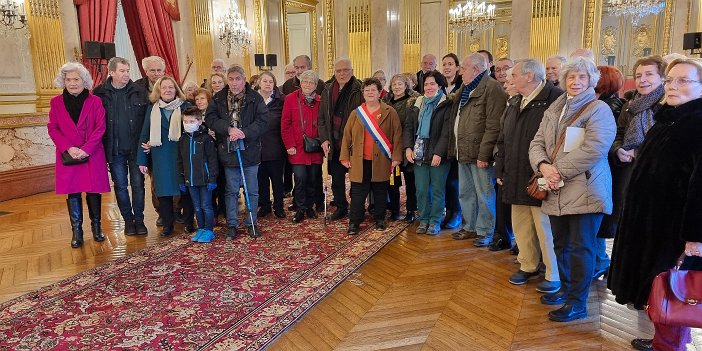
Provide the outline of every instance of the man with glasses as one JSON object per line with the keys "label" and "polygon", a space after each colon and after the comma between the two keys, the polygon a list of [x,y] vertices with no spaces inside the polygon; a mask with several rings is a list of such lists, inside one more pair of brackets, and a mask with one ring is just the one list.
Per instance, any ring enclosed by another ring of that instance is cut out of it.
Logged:
{"label": "man with glasses", "polygon": [[504,57],[497,60],[495,67],[495,78],[504,88],[504,85],[507,80],[507,71],[513,67],[514,65],[513,61],[509,57]]}
{"label": "man with glasses", "polygon": [[[306,55],[299,55],[293,59],[293,64],[295,72],[295,76],[289,79],[283,84],[282,88],[282,92],[287,95],[295,91],[300,88],[300,80],[299,78],[302,73],[312,68],[312,65],[310,57]],[[317,94],[321,94],[324,88],[324,81],[319,79],[315,90]]]}
{"label": "man with glasses", "polygon": [[142,88],[150,94],[156,81],[165,75],[165,69],[166,67],[164,59],[158,56],[151,56],[145,57],[142,61],[142,67],[146,75],[147,76],[133,82]]}
{"label": "man with glasses", "polygon": [[[225,75],[227,67],[225,62],[222,58],[217,58],[212,61],[211,66],[211,74],[219,73]],[[204,79],[203,83],[201,84],[201,88],[206,88],[207,86],[208,80]]]}
{"label": "man with glasses", "polygon": [[361,82],[353,74],[352,60],[345,58],[338,58],[334,65],[334,76],[325,83],[325,88],[322,93],[318,121],[319,136],[322,143],[322,147],[328,158],[328,171],[332,177],[332,190],[335,204],[337,208],[333,214],[329,216],[329,220],[337,220],[345,217],[348,213],[348,202],[346,196],[346,176],[347,168],[339,162],[341,140],[345,126],[350,114],[354,110],[363,102]]}

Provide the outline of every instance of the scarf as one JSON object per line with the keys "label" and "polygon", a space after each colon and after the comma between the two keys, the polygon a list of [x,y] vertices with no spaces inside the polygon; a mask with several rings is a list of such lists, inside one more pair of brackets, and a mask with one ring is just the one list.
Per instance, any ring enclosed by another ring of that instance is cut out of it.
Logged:
{"label": "scarf", "polygon": [[314,106],[314,102],[317,95],[315,91],[314,91],[309,95],[303,95],[301,90],[301,94],[304,98],[304,102],[307,106],[312,107]]}
{"label": "scarf", "polygon": [[434,111],[439,102],[444,95],[442,90],[438,90],[436,95],[431,98],[424,96],[421,109],[419,115],[419,126],[416,134],[418,138],[429,138],[430,134],[431,118]]}
{"label": "scarf", "polygon": [[84,89],[82,92],[75,96],[70,93],[64,88],[63,95],[63,99],[64,105],[74,123],[77,125],[78,123],[83,106],[88,96],[88,90]]}
{"label": "scarf", "polygon": [[635,115],[628,125],[623,140],[622,148],[627,151],[638,148],[643,142],[646,134],[655,122],[653,118],[654,113],[652,108],[657,102],[661,100],[664,94],[664,88],[662,83],[658,88],[646,95],[639,95],[629,102],[629,110]]}
{"label": "scarf", "polygon": [[161,133],[161,119],[162,121],[161,109],[164,109],[168,111],[172,111],[169,121],[168,141],[178,141],[182,133],[181,128],[181,112],[179,107],[184,103],[177,97],[172,101],[168,103],[161,100],[154,104],[150,116],[150,136],[149,141],[151,146],[162,146]]}
{"label": "scarf", "polygon": [[228,92],[228,105],[230,117],[230,126],[237,128],[239,127],[239,115],[241,107],[243,104],[243,100],[246,88],[239,93],[235,95],[230,89]]}
{"label": "scarf", "polygon": [[[353,84],[356,78],[353,75],[350,80],[339,89],[338,96],[334,104],[333,111],[334,109],[334,116],[339,116],[343,118],[348,117],[348,113],[343,113],[348,104],[350,97]],[[338,81],[335,80],[334,83],[336,90],[339,85]]]}
{"label": "scarf", "polygon": [[459,110],[466,104],[470,95],[480,82],[488,70],[486,70],[481,73],[472,81],[469,84],[465,85],[465,86],[462,92],[459,105]]}

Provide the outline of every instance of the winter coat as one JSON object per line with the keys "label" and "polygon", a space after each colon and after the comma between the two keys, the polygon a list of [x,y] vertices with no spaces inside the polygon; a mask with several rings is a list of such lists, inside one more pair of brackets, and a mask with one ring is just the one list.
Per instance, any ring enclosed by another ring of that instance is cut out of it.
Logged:
{"label": "winter coat", "polygon": [[[394,109],[385,103],[381,103],[380,111],[381,115],[378,121],[379,126],[392,145],[392,160],[386,157],[380,150],[377,144],[373,142],[371,182],[381,182],[390,180],[392,161],[402,161],[404,153],[402,146],[402,127],[399,117]],[[351,182],[363,183],[363,163],[364,159],[363,154],[366,129],[360,119],[360,117],[355,110],[350,115],[344,131],[340,156],[340,160],[349,160],[351,164],[349,171],[349,178]]]}
{"label": "winter coat", "polygon": [[[105,131],[105,111],[99,98],[91,94],[85,101],[77,124],[73,121],[66,108],[61,94],[50,99],[49,121],[47,126],[49,135],[56,147],[55,170],[56,194],[62,194],[81,193],[85,192],[92,193],[105,193],[111,190],[108,177],[107,163],[102,142],[102,138]],[[74,146],[79,148],[86,152],[89,156],[88,162],[81,164],[66,166],[61,163],[61,154]]]}
{"label": "winter coat", "polygon": [[281,137],[281,119],[283,107],[285,99],[285,95],[281,95],[281,92],[276,88],[272,96],[271,94],[272,100],[267,104],[268,112],[268,124],[267,131],[262,135],[261,140],[262,147],[261,150],[261,161],[265,161],[282,160],[286,159],[287,154]]}
{"label": "winter coat", "polygon": [[[673,267],[678,257],[684,250],[686,242],[702,242],[702,137],[702,99],[696,99],[676,107],[665,105],[653,116],[656,122],[646,135],[635,160],[612,253],[612,267],[609,275],[608,286],[620,304],[633,303],[640,309],[646,304],[653,279],[656,275]],[[688,257],[682,269],[702,270],[702,257]]]}
{"label": "winter coat", "polygon": [[[136,159],[139,146],[139,136],[142,128],[146,110],[149,104],[148,97],[148,92],[134,82],[130,80],[123,89],[127,89],[126,93],[128,103],[127,108],[131,139],[130,144],[131,152],[129,157],[132,161]],[[106,116],[106,129],[103,137],[103,141],[107,162],[112,162],[113,155],[117,153],[117,148],[118,128],[116,124],[120,119],[118,115],[120,110],[113,101],[115,89],[112,85],[112,77],[109,77],[105,83],[95,88],[93,93],[102,100],[102,104],[105,110]]]}
{"label": "winter coat", "polygon": [[[612,208],[612,180],[607,155],[616,133],[616,127],[611,110],[607,104],[601,101],[591,103],[571,126],[585,129],[583,142],[580,146],[568,153],[563,152],[564,145],[560,147],[554,161],[550,158],[558,138],[565,130],[564,123],[558,123],[568,95],[563,94],[546,110],[538,130],[529,148],[529,157],[533,172],[537,171],[540,163],[545,162],[553,164],[560,174],[565,184],[557,194],[550,192],[547,199],[542,202],[542,210],[545,214],[557,216],[578,214],[599,213],[611,214]],[[589,89],[569,100],[568,108],[562,118],[567,122],[584,105],[595,98],[594,88]]]}
{"label": "winter coat", "polygon": [[[442,164],[448,161],[447,155],[447,151],[450,129],[449,122],[453,104],[453,101],[444,96],[436,107],[431,117],[430,130],[430,138],[425,146],[424,155],[422,161],[423,164],[430,164],[434,155],[440,156]],[[406,123],[406,127],[403,131],[403,149],[414,149],[416,139],[416,135],[419,127],[419,114],[425,97],[421,96],[416,99],[415,103],[408,112]]]}
{"label": "winter coat", "polygon": [[[335,140],[333,140],[333,123],[332,119],[334,112],[334,106],[331,105],[331,95],[334,83],[337,79],[333,77],[325,83],[325,88],[321,95],[321,100],[318,118],[319,137],[322,142],[330,141],[330,155],[334,156],[338,154],[339,150],[336,150]],[[341,124],[341,128],[340,135],[343,135],[343,131],[351,112],[363,102],[362,83],[353,76],[347,84],[352,84],[349,98],[346,106],[344,106],[341,116],[343,120]]]}
{"label": "winter coat", "polygon": [[322,164],[323,156],[322,152],[312,153],[308,153],[304,151],[303,133],[301,121],[300,111],[298,106],[302,107],[302,118],[305,124],[304,129],[305,135],[312,138],[318,137],[318,116],[320,105],[320,100],[319,96],[316,97],[312,107],[308,106],[304,101],[300,101],[301,97],[301,90],[298,90],[286,96],[281,119],[281,134],[285,149],[296,148],[296,155],[288,155],[289,164],[301,165]]}
{"label": "winter coat", "polygon": [[[300,88],[300,80],[296,77],[292,77],[294,78],[289,79],[282,84],[281,90],[284,95],[288,95]],[[318,95],[322,93],[325,87],[325,82],[319,78],[315,91]]]}
{"label": "winter coat", "polygon": [[[485,74],[470,96],[468,100],[460,111],[459,117],[459,103],[464,87],[455,93],[456,102],[451,113],[448,153],[448,158],[457,159],[459,163],[474,163],[478,160],[489,162],[493,161],[494,150],[500,130],[500,120],[506,107],[507,95],[499,82]],[[455,128],[456,118],[459,118],[457,130]],[[458,157],[455,156],[458,148]]]}
{"label": "winter coat", "polygon": [[[245,135],[244,144],[244,149],[241,153],[243,166],[251,166],[261,164],[261,137],[267,131],[268,123],[268,110],[261,95],[253,90],[246,84],[243,104],[240,110],[240,128]],[[230,111],[228,105],[229,86],[225,85],[224,89],[214,95],[213,100],[208,106],[205,119],[208,128],[216,133],[216,143],[220,163],[225,167],[239,167],[239,161],[237,155],[236,142],[229,142],[229,129],[231,125]]]}
{"label": "winter coat", "polygon": [[511,98],[502,118],[502,125],[500,135],[497,142],[497,151],[495,155],[495,177],[503,179],[502,194],[502,201],[507,204],[531,206],[540,206],[542,202],[529,196],[526,190],[529,179],[534,173],[529,161],[529,147],[539,127],[545,112],[548,108],[564,92],[559,88],[555,86],[548,80],[542,90],[520,111],[522,99],[521,94]]}
{"label": "winter coat", "polygon": [[[178,155],[179,151],[178,146],[178,141],[172,141],[168,139],[169,127],[170,123],[166,117],[165,110],[161,109],[161,146],[152,146],[148,155],[141,146],[137,156],[137,164],[140,166],[147,166],[149,157],[151,160],[151,178],[154,183],[154,191],[157,197],[170,196],[179,196],[181,193],[179,188],[180,178],[177,163]],[[151,120],[150,116],[154,104],[150,104],[147,110],[140,136],[140,143],[148,143],[150,136]],[[181,112],[186,108],[191,106],[187,101],[180,106]]]}
{"label": "winter coat", "polygon": [[[403,150],[404,150],[404,131],[407,126],[407,117],[409,114],[409,112],[414,105],[418,96],[421,96],[413,90],[407,90],[408,97],[399,101],[392,103],[390,101],[392,98],[393,93],[389,93],[387,97],[386,95],[385,101],[388,105],[394,108],[397,113],[400,120],[403,132]],[[408,161],[404,156],[404,151],[403,151],[402,164],[403,167],[410,167],[407,165],[412,165]]]}
{"label": "winter coat", "polygon": [[[616,157],[616,151],[622,146],[625,135],[629,125],[635,116],[629,109],[629,104],[631,100],[629,100],[623,104],[619,118],[617,118],[617,133],[613,144],[610,151],[611,155],[615,157],[618,160]],[[651,108],[654,114],[663,106],[661,102],[655,104]],[[635,92],[631,99],[633,99],[637,97],[639,93]]]}
{"label": "winter coat", "polygon": [[615,121],[619,119],[624,101],[618,97],[616,92],[609,96],[600,96],[598,100],[605,102],[610,108],[614,117]]}
{"label": "winter coat", "polygon": [[218,172],[219,168],[217,152],[214,140],[208,133],[207,128],[201,125],[198,131],[191,134],[185,133],[182,135],[178,143],[179,150],[177,167],[179,175],[179,184],[185,184],[188,186],[204,186],[210,183],[217,183]]}

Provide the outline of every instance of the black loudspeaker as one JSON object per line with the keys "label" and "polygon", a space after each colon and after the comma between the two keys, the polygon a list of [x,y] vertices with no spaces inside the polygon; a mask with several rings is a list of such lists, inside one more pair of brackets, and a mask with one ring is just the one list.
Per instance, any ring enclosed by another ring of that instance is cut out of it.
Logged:
{"label": "black loudspeaker", "polygon": [[87,59],[100,59],[102,55],[101,50],[101,43],[96,41],[84,41],[84,58]]}
{"label": "black loudspeaker", "polygon": [[276,67],[277,65],[277,55],[275,54],[267,54],[266,57],[266,66],[271,67]]}
{"label": "black loudspeaker", "polygon": [[105,43],[101,43],[101,51],[102,59],[106,59],[108,60],[116,56],[115,43],[106,42]]}
{"label": "black loudspeaker", "polygon": [[683,43],[683,49],[686,50],[691,50],[698,49],[702,48],[702,32],[696,32],[692,33],[686,33],[684,34]]}
{"label": "black loudspeaker", "polygon": [[255,62],[255,66],[260,67],[265,66],[264,58],[264,54],[255,54],[254,56]]}

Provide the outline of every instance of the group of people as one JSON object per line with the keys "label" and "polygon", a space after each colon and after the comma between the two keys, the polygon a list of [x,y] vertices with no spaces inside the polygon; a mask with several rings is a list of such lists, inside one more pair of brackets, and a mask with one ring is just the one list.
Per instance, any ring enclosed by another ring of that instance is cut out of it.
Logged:
{"label": "group of people", "polygon": [[[280,88],[273,73],[263,71],[251,85],[242,66],[213,61],[211,77],[200,87],[190,82],[182,87],[165,72],[165,63],[158,57],[146,57],[141,64],[147,76],[135,83],[129,79],[130,62],[117,56],[108,62],[109,79],[90,93],[92,78],[80,63],[65,63],[55,83],[65,91],[51,101],[49,133],[56,146],[56,193],[68,195],[67,204],[73,230],[72,248],[83,245],[81,193],[85,192],[95,241],[106,239],[100,228],[100,193],[109,192],[108,165],[127,236],[148,234],[144,221],[144,174],[151,175],[153,198],[165,236],[171,235],[178,217],[196,242],[211,242],[218,213],[226,214],[227,239],[237,238],[239,189],[243,184],[249,213],[244,224],[251,238],[262,235],[256,219],[273,213],[277,218],[286,218],[283,199],[293,186],[292,223],[316,217],[324,205],[322,164],[326,159],[333,197],[329,221],[349,217],[348,234],[359,234],[367,209],[373,215],[375,228],[384,231],[387,219],[400,221],[400,193],[404,182],[406,200],[404,220],[417,223],[416,234],[438,235],[442,229],[460,229],[451,234],[454,240],[473,239],[473,245],[495,251],[512,248],[520,267],[508,280],[518,286],[544,273],[544,279],[536,286],[543,304],[561,306],[547,314],[552,321],[564,322],[586,317],[589,287],[592,280],[609,274],[608,285],[619,302],[643,310],[655,275],[673,266],[681,252],[689,256],[687,268],[702,269],[701,218],[702,145],[698,136],[702,106],[702,61],[683,57],[667,60],[655,55],[639,59],[632,70],[637,88],[620,98],[625,76],[613,66],[596,66],[591,51],[578,48],[567,58],[556,56],[547,60],[498,58],[483,50],[460,59],[454,54],[444,55],[439,73],[435,55],[425,54],[417,74],[394,74],[388,82],[382,69],[363,81],[354,77],[352,61],[344,57],[334,61],[334,75],[325,83],[313,69],[309,56],[296,56]],[[689,339],[689,328],[656,324],[654,340],[635,339],[631,344],[639,350],[682,350]],[[603,239],[615,237],[611,264]],[[532,184],[547,196],[536,197],[528,190]]]}

